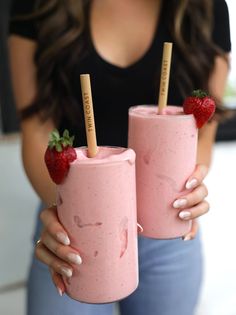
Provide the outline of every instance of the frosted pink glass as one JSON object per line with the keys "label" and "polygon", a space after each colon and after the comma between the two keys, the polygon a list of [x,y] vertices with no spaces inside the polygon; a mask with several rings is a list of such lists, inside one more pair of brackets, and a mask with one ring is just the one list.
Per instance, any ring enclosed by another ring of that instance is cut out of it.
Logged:
{"label": "frosted pink glass", "polygon": [[180,237],[187,233],[191,227],[191,221],[183,221],[178,216],[179,210],[173,208],[172,204],[178,198],[186,194],[185,185],[188,178],[194,170],[196,162],[196,156],[198,132],[196,126],[195,120],[193,115],[185,115],[180,107],[168,106],[162,115],[157,115],[157,106],[136,106],[129,109],[129,147],[135,151],[136,155],[137,198],[138,221],[144,229],[142,235],[149,237],[164,239]]}
{"label": "frosted pink glass", "polygon": [[137,228],[136,195],[135,172],[135,154],[133,150],[115,147],[100,147],[98,155],[94,158],[87,158],[87,150],[83,148],[76,148],[77,158],[71,165],[68,176],[62,184],[58,186],[58,215],[69,235],[71,242],[71,246],[78,250],[84,262],[79,266],[75,266],[75,271],[71,279],[65,279],[66,291],[69,296],[82,302],[93,303],[106,303],[119,300],[129,295],[137,288],[138,282]]}

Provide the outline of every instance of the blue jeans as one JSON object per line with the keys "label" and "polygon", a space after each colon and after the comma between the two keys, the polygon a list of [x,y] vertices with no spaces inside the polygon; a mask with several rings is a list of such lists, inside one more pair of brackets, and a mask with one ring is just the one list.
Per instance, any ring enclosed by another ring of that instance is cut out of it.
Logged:
{"label": "blue jeans", "polygon": [[[198,299],[200,289],[202,274],[202,267],[201,244],[199,234],[194,240],[185,242],[181,239],[167,240],[156,240],[140,237],[138,242],[139,250],[139,264],[140,278],[139,285],[136,291],[128,297],[119,302],[120,311],[122,315],[193,315]],[[28,282],[28,292],[27,315],[113,315],[114,303],[98,305],[81,303],[71,299],[67,296],[60,297],[57,292],[53,284],[47,267],[33,257]],[[38,239],[40,235],[41,225],[38,219],[34,242]]]}

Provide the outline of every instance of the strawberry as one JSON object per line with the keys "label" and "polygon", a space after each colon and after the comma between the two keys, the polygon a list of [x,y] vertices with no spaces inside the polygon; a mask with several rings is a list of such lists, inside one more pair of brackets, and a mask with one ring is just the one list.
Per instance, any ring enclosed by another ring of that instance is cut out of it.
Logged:
{"label": "strawberry", "polygon": [[206,92],[200,90],[197,90],[193,91],[192,95],[186,98],[183,104],[183,108],[185,113],[188,114],[193,114],[196,120],[197,126],[199,128],[200,128],[213,116],[216,107],[215,102]]}
{"label": "strawberry", "polygon": [[70,164],[72,162],[76,159],[76,152],[73,147],[73,143],[74,137],[70,137],[68,130],[65,130],[62,137],[60,137],[58,130],[54,130],[50,135],[49,142],[47,149],[45,153],[44,159],[50,175],[53,181],[57,184],[61,184],[67,175],[69,170]]}

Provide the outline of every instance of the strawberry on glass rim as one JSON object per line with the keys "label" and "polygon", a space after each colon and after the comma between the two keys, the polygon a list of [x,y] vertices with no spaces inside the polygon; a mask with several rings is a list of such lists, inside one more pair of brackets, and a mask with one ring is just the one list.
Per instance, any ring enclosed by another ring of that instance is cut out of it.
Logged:
{"label": "strawberry on glass rim", "polygon": [[208,95],[205,91],[199,90],[193,90],[192,95],[186,98],[183,104],[184,113],[187,114],[193,114],[196,120],[197,127],[200,128],[208,121],[211,119],[215,111],[216,106],[215,103],[214,99]]}
{"label": "strawberry on glass rim", "polygon": [[68,130],[64,130],[62,138],[56,129],[49,135],[49,141],[48,146],[45,153],[44,159],[49,173],[52,180],[57,184],[61,184],[67,175],[69,170],[70,164],[72,162],[76,159],[76,152],[73,146],[74,136],[70,137]]}

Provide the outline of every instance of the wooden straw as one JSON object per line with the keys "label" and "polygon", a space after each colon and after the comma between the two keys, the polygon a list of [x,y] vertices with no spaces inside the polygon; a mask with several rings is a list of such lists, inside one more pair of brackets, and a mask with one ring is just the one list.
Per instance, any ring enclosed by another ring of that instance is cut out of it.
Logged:
{"label": "wooden straw", "polygon": [[167,105],[168,92],[169,84],[170,68],[171,64],[172,48],[172,43],[166,42],[164,44],[162,61],[161,76],[160,87],[159,91],[158,110],[158,114],[162,114],[163,110]]}
{"label": "wooden straw", "polygon": [[91,157],[97,156],[96,155],[98,151],[96,135],[93,106],[91,89],[90,78],[89,74],[81,74],[80,77],[81,86],[83,102],[84,112],[86,131],[88,150],[88,157],[93,158]]}

